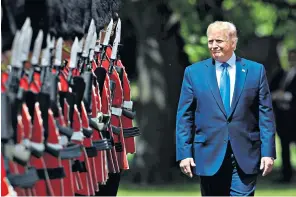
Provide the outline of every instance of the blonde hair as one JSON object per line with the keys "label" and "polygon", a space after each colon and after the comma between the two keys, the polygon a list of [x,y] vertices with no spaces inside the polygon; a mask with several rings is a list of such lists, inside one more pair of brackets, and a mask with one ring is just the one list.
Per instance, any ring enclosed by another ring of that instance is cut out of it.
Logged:
{"label": "blonde hair", "polygon": [[226,21],[216,21],[212,23],[208,26],[207,31],[207,36],[208,36],[211,30],[214,29],[218,30],[225,31],[228,33],[229,38],[234,40],[236,43],[238,39],[237,36],[237,30],[234,24],[230,22]]}

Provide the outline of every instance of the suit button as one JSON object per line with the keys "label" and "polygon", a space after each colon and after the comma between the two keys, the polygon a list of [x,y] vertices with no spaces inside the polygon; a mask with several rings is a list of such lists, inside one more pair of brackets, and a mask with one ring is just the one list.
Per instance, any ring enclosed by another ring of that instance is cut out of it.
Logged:
{"label": "suit button", "polygon": [[227,124],[231,123],[229,122],[231,121],[227,121]]}

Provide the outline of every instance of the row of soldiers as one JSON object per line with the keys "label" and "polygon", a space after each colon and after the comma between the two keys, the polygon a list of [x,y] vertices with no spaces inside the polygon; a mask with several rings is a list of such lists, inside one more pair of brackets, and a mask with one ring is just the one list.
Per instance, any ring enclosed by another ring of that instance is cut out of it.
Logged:
{"label": "row of soldiers", "polygon": [[79,37],[74,35],[74,41],[64,40],[62,36],[58,36],[45,31],[44,28],[39,29],[35,39],[33,35],[36,30],[33,18],[27,18],[21,28],[15,32],[10,52],[11,56],[6,70],[1,72],[1,138],[2,196],[8,195],[31,196],[72,196],[76,195],[91,196],[117,195],[121,172],[129,168],[127,157],[128,153],[135,153],[135,137],[140,134],[139,129],[133,126],[133,120],[135,116],[128,77],[119,55],[121,31],[121,21],[118,15],[113,15],[105,29],[97,29],[97,20],[92,19],[84,24],[89,24],[87,33]]}

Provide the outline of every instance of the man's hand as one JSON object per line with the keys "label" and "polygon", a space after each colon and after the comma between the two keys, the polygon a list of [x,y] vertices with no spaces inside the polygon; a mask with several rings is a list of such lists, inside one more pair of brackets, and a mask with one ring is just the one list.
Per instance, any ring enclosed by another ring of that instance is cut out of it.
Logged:
{"label": "man's hand", "polygon": [[193,158],[188,158],[181,160],[180,165],[181,170],[183,173],[191,178],[193,177],[193,174],[191,170],[191,167],[195,167],[197,165],[194,162]]}
{"label": "man's hand", "polygon": [[260,170],[263,170],[262,176],[265,176],[271,172],[273,168],[274,163],[274,159],[271,157],[262,157],[261,160]]}

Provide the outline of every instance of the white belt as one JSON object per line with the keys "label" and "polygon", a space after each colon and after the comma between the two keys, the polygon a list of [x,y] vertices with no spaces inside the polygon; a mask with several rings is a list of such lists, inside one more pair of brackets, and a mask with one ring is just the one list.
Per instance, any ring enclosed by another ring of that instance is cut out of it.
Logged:
{"label": "white belt", "polygon": [[105,124],[103,123],[98,123],[98,128],[101,132],[103,129]]}
{"label": "white belt", "polygon": [[71,140],[83,141],[84,137],[83,133],[81,131],[75,132],[74,130],[72,137],[71,135]]}
{"label": "white belt", "polygon": [[13,158],[14,153],[15,149],[15,145],[13,144],[11,144],[7,143],[9,144],[4,144],[5,148],[4,149],[4,154],[8,159],[12,160]]}
{"label": "white belt", "polygon": [[43,143],[39,143],[33,142],[28,139],[24,139],[23,142],[24,146],[28,148],[32,148],[38,151],[43,152],[45,149],[45,147]]}
{"label": "white belt", "polygon": [[98,52],[99,52],[101,47],[101,45],[99,44],[95,46],[95,50],[93,51]]}
{"label": "white belt", "polygon": [[31,147],[35,149],[36,150],[43,152],[45,149],[45,147],[43,143],[36,143],[31,141],[30,143]]}
{"label": "white belt", "polygon": [[67,137],[63,135],[61,137],[60,135],[59,144],[63,146],[64,146],[68,144],[68,142],[69,142]]}
{"label": "white belt", "polygon": [[98,112],[97,115],[97,119],[100,121],[98,122],[102,122],[103,117],[103,113],[102,112]]}
{"label": "white belt", "polygon": [[22,142],[25,147],[30,148],[31,146],[31,141],[28,139],[23,139]]}
{"label": "white belt", "polygon": [[112,107],[111,110],[111,114],[118,116],[121,116],[122,112],[122,110],[123,109],[119,108]]}
{"label": "white belt", "polygon": [[20,152],[23,154],[18,156],[20,156],[23,158],[21,159],[29,158],[31,154],[26,148],[23,144],[16,144],[13,150],[13,155],[17,155],[18,152]]}
{"label": "white belt", "polygon": [[64,148],[63,147],[61,144],[51,143],[47,143],[47,146],[51,148],[56,150],[60,150]]}
{"label": "white belt", "polygon": [[124,101],[122,107],[127,109],[131,109],[132,111],[133,105],[133,101]]}

